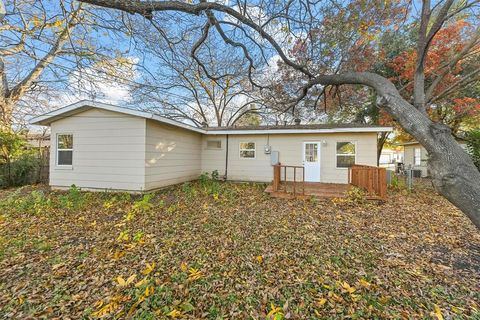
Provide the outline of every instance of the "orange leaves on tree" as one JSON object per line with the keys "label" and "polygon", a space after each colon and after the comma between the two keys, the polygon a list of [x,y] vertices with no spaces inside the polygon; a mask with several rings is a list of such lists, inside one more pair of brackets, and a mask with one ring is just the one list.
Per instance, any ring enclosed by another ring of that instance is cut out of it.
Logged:
{"label": "orange leaves on tree", "polygon": [[462,97],[464,98],[459,98],[453,99],[453,109],[458,115],[473,116],[478,115],[480,112],[480,102],[478,99],[467,97]]}
{"label": "orange leaves on tree", "polygon": [[[433,77],[446,68],[455,55],[459,53],[467,44],[463,34],[467,33],[471,26],[465,20],[459,20],[454,23],[448,25],[439,31],[432,40],[427,55],[425,62],[425,75],[426,79]],[[389,65],[398,75],[400,80],[410,82],[410,84],[406,87],[407,91],[413,88],[412,84],[414,76],[417,58],[417,52],[413,49],[403,52],[394,58]],[[459,79],[456,77],[462,70],[463,61],[459,61],[453,69],[449,70],[449,72],[438,86],[436,91],[441,91]]]}

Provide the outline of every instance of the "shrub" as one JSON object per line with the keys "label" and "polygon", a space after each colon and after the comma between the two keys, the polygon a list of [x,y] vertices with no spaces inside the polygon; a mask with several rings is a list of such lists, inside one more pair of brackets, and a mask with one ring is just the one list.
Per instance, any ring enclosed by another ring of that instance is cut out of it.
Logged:
{"label": "shrub", "polygon": [[35,150],[27,148],[27,141],[20,135],[10,132],[0,131],[0,187],[17,186],[34,183],[38,182],[38,173],[40,169],[41,161],[35,155]]}
{"label": "shrub", "polygon": [[214,195],[217,199],[220,192],[220,184],[218,180],[219,175],[217,170],[215,170],[210,174],[206,172],[201,174],[199,178],[200,185],[202,186],[207,194]]}
{"label": "shrub", "polygon": [[474,163],[480,171],[480,129],[475,130],[471,131],[467,134],[467,150],[470,155],[471,156]]}
{"label": "shrub", "polygon": [[59,201],[61,205],[61,207],[67,209],[76,211],[77,210],[81,208],[85,202],[84,195],[82,194],[80,189],[74,185],[72,185],[66,194],[59,197]]}
{"label": "shrub", "polygon": [[0,201],[0,208],[8,209],[9,213],[19,213],[36,214],[40,214],[50,209],[53,207],[52,200],[46,196],[44,192],[35,190],[28,194],[23,194],[22,187],[15,192],[11,194],[6,198]]}

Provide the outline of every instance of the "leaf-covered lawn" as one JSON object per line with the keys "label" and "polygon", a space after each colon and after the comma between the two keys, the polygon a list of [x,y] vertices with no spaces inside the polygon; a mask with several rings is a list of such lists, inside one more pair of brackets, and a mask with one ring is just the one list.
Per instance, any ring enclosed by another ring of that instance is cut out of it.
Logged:
{"label": "leaf-covered lawn", "polygon": [[2,191],[0,199],[0,318],[105,318],[264,319],[388,318],[480,318],[480,235],[471,223],[445,200],[427,188],[413,192],[391,191],[388,201],[383,204],[327,200],[289,201],[270,198],[262,192],[266,185],[244,184],[224,184],[202,181],[171,188],[146,196],[108,193],[50,192],[41,187]]}

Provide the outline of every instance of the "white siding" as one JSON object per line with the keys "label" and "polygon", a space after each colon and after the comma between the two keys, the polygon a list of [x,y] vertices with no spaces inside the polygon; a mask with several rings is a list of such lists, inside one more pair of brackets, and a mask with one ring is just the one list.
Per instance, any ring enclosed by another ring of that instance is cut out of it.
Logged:
{"label": "white siding", "polygon": [[[144,189],[144,181],[145,131],[145,119],[141,118],[98,109],[92,109],[51,123],[51,130],[50,185],[55,188],[65,188],[74,184],[79,187],[93,189],[111,189],[139,191]],[[57,134],[68,133],[73,134],[73,165],[70,167],[56,166],[57,148]]]}
{"label": "white siding", "polygon": [[[203,172],[217,171],[224,176],[227,146],[226,135],[205,135],[151,120],[99,109],[92,109],[56,121],[51,124],[52,141],[50,169],[50,183],[53,187],[64,188],[73,184],[86,189],[110,189],[136,191],[151,190],[174,184],[196,179]],[[279,151],[281,164],[302,166],[303,158],[303,142],[322,142],[320,155],[321,171],[321,182],[346,183],[348,170],[344,168],[336,168],[336,142],[350,141],[356,143],[356,163],[376,166],[377,133],[341,133],[303,134],[280,134],[230,135],[228,141],[228,180],[271,182],[273,174],[270,156],[264,153],[264,146],[269,144],[273,151]],[[73,133],[73,165],[69,167],[56,166],[56,136],[61,133]],[[256,142],[256,159],[240,158],[239,148],[240,142]],[[207,140],[221,140],[221,149],[207,148]]]}
{"label": "white siding", "polygon": [[[422,174],[421,172],[422,177],[424,177],[428,176],[428,172],[427,165],[428,154],[425,148],[419,144],[413,144],[411,145],[405,145],[404,148],[404,163],[406,170],[409,166],[412,168],[416,170],[421,170]],[[416,148],[420,148],[421,152],[421,165],[415,165],[414,160],[415,150]]]}
{"label": "white siding", "polygon": [[146,191],[174,184],[197,179],[201,173],[201,152],[202,138],[200,133],[198,133],[148,120],[146,133],[145,184]]}
{"label": "white siding", "polygon": [[[356,143],[356,163],[360,164],[376,166],[377,162],[376,155],[377,133],[332,133],[330,134],[289,134],[261,135],[230,135],[228,145],[228,179],[233,180],[270,182],[273,178],[273,171],[270,161],[270,155],[265,154],[263,150],[268,142],[273,151],[279,151],[280,163],[287,165],[303,165],[303,142],[312,141],[327,141],[321,147],[321,182],[340,183],[348,183],[348,170],[344,168],[336,168],[336,142],[351,141]],[[203,137],[202,150],[202,172],[209,172],[217,169],[221,176],[225,173],[226,136],[215,136],[209,135]],[[256,142],[256,159],[239,158],[239,146],[240,142]],[[217,150],[206,149],[206,140],[222,139],[222,150]]]}

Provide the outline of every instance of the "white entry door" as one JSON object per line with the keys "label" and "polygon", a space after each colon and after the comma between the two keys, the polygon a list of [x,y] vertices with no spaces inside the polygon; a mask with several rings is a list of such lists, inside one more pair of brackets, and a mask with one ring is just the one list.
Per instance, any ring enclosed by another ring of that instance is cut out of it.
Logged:
{"label": "white entry door", "polygon": [[310,182],[320,182],[320,142],[304,142],[303,155],[303,161],[305,173],[305,181]]}

